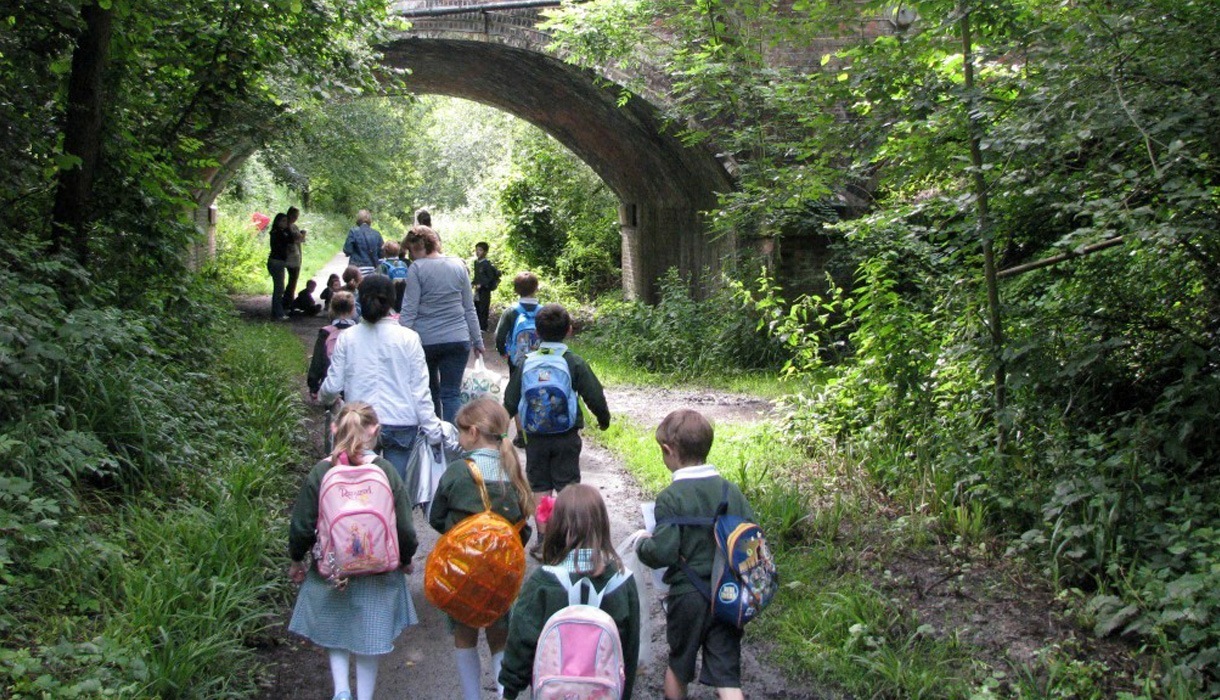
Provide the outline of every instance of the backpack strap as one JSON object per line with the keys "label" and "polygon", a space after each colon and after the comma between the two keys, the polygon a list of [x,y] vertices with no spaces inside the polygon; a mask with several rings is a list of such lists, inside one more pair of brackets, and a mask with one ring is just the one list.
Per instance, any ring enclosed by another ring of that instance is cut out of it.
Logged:
{"label": "backpack strap", "polygon": [[[602,600],[628,581],[633,574],[629,571],[618,571],[607,582],[601,591],[597,590],[591,579],[586,576],[573,583],[569,572],[561,566],[548,565],[541,568],[552,574],[567,591],[569,599],[568,605],[579,605],[583,604],[600,608]],[[588,590],[587,596],[582,601],[582,592]]]}
{"label": "backpack strap", "polygon": [[[714,526],[717,519],[727,514],[729,497],[728,480],[722,478],[722,499],[717,508],[716,515],[712,517],[681,516],[670,518],[664,518],[657,521],[657,527],[663,524],[683,526]],[[706,599],[710,602],[712,598],[710,581],[706,580],[698,575],[689,565],[685,558],[680,557],[677,564],[693,587]]]}
{"label": "backpack strap", "polygon": [[465,461],[481,496],[485,511],[492,511],[489,495],[481,472],[474,461],[468,458]]}

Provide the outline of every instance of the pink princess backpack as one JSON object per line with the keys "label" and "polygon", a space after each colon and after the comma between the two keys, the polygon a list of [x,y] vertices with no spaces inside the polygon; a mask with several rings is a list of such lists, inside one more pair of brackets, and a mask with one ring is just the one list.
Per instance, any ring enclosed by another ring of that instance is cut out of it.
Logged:
{"label": "pink princess backpack", "polygon": [[350,464],[345,453],[339,456],[338,464],[330,468],[323,477],[320,485],[316,543],[314,549],[314,557],[320,574],[339,586],[348,577],[382,573],[398,569],[400,562],[394,496],[385,472],[369,460],[360,464]]}
{"label": "pink princess backpack", "polygon": [[568,592],[569,604],[552,615],[545,624],[538,639],[533,668],[533,700],[620,700],[624,691],[625,681],[624,658],[618,627],[610,615],[600,609],[601,600],[630,579],[631,572],[620,572],[614,575],[599,593],[589,578],[582,578],[574,583],[565,568],[545,565],[544,570],[555,576]]}

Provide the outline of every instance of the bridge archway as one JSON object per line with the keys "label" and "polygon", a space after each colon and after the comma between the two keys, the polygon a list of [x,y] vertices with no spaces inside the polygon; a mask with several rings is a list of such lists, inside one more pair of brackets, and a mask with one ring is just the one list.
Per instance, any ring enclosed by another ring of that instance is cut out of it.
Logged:
{"label": "bridge archway", "polygon": [[411,90],[478,101],[524,119],[557,139],[591,167],[620,199],[624,291],[629,298],[656,300],[656,281],[672,266],[687,274],[720,267],[720,260],[733,251],[735,242],[728,238],[711,241],[700,213],[715,206],[717,193],[729,190],[733,184],[725,167],[709,151],[687,147],[665,129],[659,111],[642,97],[634,96],[623,107],[618,104],[620,89],[589,71],[574,67],[538,50],[537,33],[518,16],[499,17],[512,32],[492,32],[486,15],[473,14],[469,19],[447,17],[440,26],[422,22],[382,47],[384,65],[411,70],[404,80]]}

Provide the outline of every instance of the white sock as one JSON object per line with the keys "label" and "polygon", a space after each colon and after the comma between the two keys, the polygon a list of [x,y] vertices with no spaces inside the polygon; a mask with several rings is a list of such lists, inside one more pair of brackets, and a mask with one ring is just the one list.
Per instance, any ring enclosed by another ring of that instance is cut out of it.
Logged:
{"label": "white sock", "polygon": [[499,681],[499,677],[502,665],[504,655],[504,651],[491,654],[491,668],[498,696],[502,697],[504,689],[503,688]]}
{"label": "white sock", "polygon": [[477,648],[464,649],[454,648],[454,654],[463,690],[464,700],[481,700],[481,662]]}
{"label": "white sock", "polygon": [[373,700],[379,667],[380,656],[374,655],[356,655],[357,700]]}
{"label": "white sock", "polygon": [[340,649],[328,649],[328,653],[335,695],[345,691],[350,692],[350,683],[349,679],[350,663],[350,656],[348,651]]}

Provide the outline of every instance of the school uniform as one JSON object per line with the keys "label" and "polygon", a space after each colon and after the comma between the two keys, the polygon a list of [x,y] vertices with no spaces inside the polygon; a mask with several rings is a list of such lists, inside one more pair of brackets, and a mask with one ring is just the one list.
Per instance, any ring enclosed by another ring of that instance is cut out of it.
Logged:
{"label": "school uniform", "polygon": [[662,520],[679,517],[713,517],[724,497],[727,482],[728,513],[753,521],[754,513],[738,487],[724,479],[711,465],[698,465],[675,470],[671,484],[658,494],[655,509],[657,524],[652,537],[642,539],[636,549],[640,562],[652,568],[666,568],[663,581],[670,586],[666,599],[666,634],[669,645],[669,667],[683,684],[695,680],[696,657],[701,649],[704,656],[699,682],[715,687],[740,688],[740,645],[742,631],[735,626],[718,620],[710,613],[710,603],[689,580],[679,562],[684,560],[690,570],[704,581],[710,581],[716,546],[712,527],[666,524]]}
{"label": "school uniform", "polygon": [[[582,447],[579,433],[584,424],[582,412],[578,408],[573,426],[569,431],[556,434],[527,433],[526,454],[526,471],[531,488],[534,492],[557,491],[572,483],[580,483],[579,457]],[[561,353],[567,364],[573,393],[597,419],[600,430],[609,428],[611,418],[603,387],[585,360],[567,349],[564,343],[542,341],[537,352]],[[522,371],[512,375],[505,391],[504,405],[511,418],[517,415],[522,393]]]}
{"label": "school uniform", "polygon": [[[483,511],[484,507],[480,491],[475,483],[465,459],[452,461],[442,476],[429,510],[429,523],[437,532],[444,533],[469,516]],[[510,477],[502,468],[499,451],[495,449],[482,448],[471,451],[467,456],[479,469],[484,481],[493,510],[515,525],[526,520],[519,497]],[[528,540],[532,529],[526,524],[521,533],[523,546]]]}
{"label": "school uniform", "polygon": [[[405,628],[419,622],[404,574],[399,571],[350,578],[342,591],[318,574],[315,562],[300,589],[288,629],[327,649],[340,649],[362,655],[381,655],[393,651],[393,642]],[[293,507],[289,531],[289,553],[292,561],[302,561],[316,543],[319,491],[323,476],[333,466],[329,460],[317,462],[306,477]],[[377,457],[372,463],[384,471],[394,495],[400,562],[410,562],[419,547],[411,516],[412,501],[397,472],[387,460]]]}
{"label": "school uniform", "polygon": [[[568,592],[554,575],[542,569],[535,569],[525,582],[511,611],[508,640],[499,680],[504,687],[504,699],[512,700],[531,685],[535,651],[543,627],[553,614],[568,605]],[[601,607],[616,623],[624,656],[625,682],[623,700],[631,700],[638,665],[640,626],[640,602],[635,584],[621,586],[604,598]],[[589,575],[591,550],[575,550],[558,565],[568,570],[574,580],[587,576],[599,591],[617,571],[609,566],[601,575]]]}

